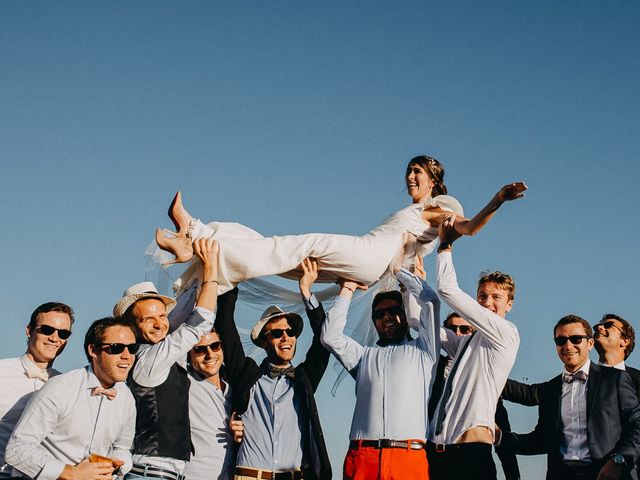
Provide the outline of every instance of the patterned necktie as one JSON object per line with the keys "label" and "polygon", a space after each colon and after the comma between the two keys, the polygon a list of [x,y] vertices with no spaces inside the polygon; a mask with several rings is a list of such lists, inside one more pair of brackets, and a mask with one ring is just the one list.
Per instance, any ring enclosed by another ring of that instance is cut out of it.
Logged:
{"label": "patterned necktie", "polygon": [[270,378],[274,379],[280,376],[284,376],[293,379],[295,376],[295,368],[291,365],[287,367],[279,367],[269,364],[267,373]]}
{"label": "patterned necktie", "polygon": [[578,371],[572,374],[564,372],[562,378],[564,383],[571,383],[576,380],[578,380],[584,383],[587,379],[589,375],[585,372],[581,370]]}
{"label": "patterned necktie", "polygon": [[108,398],[108,400],[112,400],[116,398],[117,392],[117,391],[114,387],[107,389],[104,388],[100,386],[96,386],[98,387],[93,387],[91,390],[91,396],[98,396],[102,395]]}
{"label": "patterned necktie", "polygon": [[28,378],[33,379],[38,379],[44,382],[47,382],[49,378],[49,374],[45,371],[44,371],[37,369],[25,369],[25,374]]}

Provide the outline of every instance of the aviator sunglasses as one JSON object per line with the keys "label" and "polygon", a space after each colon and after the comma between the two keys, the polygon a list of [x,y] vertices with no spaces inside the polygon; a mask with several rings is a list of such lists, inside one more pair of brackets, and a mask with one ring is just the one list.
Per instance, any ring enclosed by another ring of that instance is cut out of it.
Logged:
{"label": "aviator sunglasses", "polygon": [[383,318],[387,312],[390,316],[401,316],[404,312],[403,308],[399,306],[389,306],[391,307],[377,309],[372,313],[372,317],[375,321]]}
{"label": "aviator sunglasses", "polygon": [[213,352],[217,352],[221,350],[221,344],[220,340],[215,342],[210,343],[212,344],[204,345],[194,346],[192,350],[196,356],[204,355],[207,351],[209,349]]}
{"label": "aviator sunglasses", "polygon": [[608,330],[612,328],[614,328],[623,333],[621,328],[614,323],[616,322],[612,320],[608,320],[594,325],[594,330],[598,328],[597,327],[601,326],[605,329]]}
{"label": "aviator sunglasses", "polygon": [[472,327],[467,325],[444,325],[444,329],[445,328],[456,333],[459,331],[461,335],[468,335],[472,333]]}
{"label": "aviator sunglasses", "polygon": [[135,355],[138,351],[140,347],[140,345],[136,343],[131,344],[113,343],[99,343],[94,345],[98,347],[103,351],[110,355],[117,355],[122,353],[126,348],[131,355]]}
{"label": "aviator sunglasses", "polygon": [[554,338],[554,341],[557,346],[563,346],[569,341],[574,345],[578,345],[585,339],[592,338],[587,335],[573,335],[569,336],[559,336]]}
{"label": "aviator sunglasses", "polygon": [[49,325],[38,325],[35,329],[37,333],[47,336],[51,336],[57,331],[60,339],[65,340],[69,338],[72,332],[66,329],[59,329]]}
{"label": "aviator sunglasses", "polygon": [[292,329],[291,327],[286,329],[276,328],[273,329],[265,332],[264,335],[270,335],[272,338],[277,339],[281,338],[286,331],[287,336],[290,337],[296,337],[297,335],[293,328]]}

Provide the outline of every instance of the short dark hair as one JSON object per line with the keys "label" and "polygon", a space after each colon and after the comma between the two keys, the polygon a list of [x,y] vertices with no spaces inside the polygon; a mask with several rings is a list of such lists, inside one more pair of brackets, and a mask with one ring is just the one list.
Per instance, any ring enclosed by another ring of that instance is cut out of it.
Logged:
{"label": "short dark hair", "polygon": [[59,302],[47,302],[40,305],[35,309],[31,315],[30,320],[28,326],[31,329],[35,328],[39,314],[43,313],[52,312],[59,312],[67,314],[70,318],[70,324],[73,325],[74,319],[74,312],[71,307],[63,303]]}
{"label": "short dark hair", "polygon": [[561,318],[556,324],[553,329],[554,337],[555,339],[555,334],[558,327],[569,324],[574,323],[580,323],[584,328],[586,334],[589,338],[593,338],[593,331],[591,326],[588,321],[578,316],[573,314],[569,314]]}
{"label": "short dark hair", "polygon": [[628,358],[634,349],[635,345],[635,332],[632,326],[628,321],[621,317],[615,314],[608,313],[603,315],[600,323],[602,323],[608,319],[613,319],[619,321],[623,325],[621,330],[622,335],[624,338],[629,340],[629,344],[625,347],[624,356],[625,360]]}
{"label": "short dark hair", "polygon": [[454,311],[453,311],[448,314],[443,322],[443,325],[448,325],[449,320],[454,317],[464,318],[458,312]]}
{"label": "short dark hair", "polygon": [[123,326],[131,329],[135,337],[135,330],[131,322],[121,317],[120,318],[108,317],[104,317],[93,322],[90,326],[86,333],[84,341],[84,350],[89,363],[93,362],[88,349],[88,345],[95,345],[101,343],[105,332],[109,328],[115,326]]}
{"label": "short dark hair", "polygon": [[390,291],[377,293],[374,298],[372,304],[372,315],[375,310],[376,306],[383,301],[389,299],[394,300],[399,303],[404,308],[402,296],[401,291],[393,290]]}

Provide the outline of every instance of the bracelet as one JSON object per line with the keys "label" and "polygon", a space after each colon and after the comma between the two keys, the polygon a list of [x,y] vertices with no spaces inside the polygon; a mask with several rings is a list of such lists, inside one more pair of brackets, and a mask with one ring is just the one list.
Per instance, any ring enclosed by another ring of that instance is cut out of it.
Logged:
{"label": "bracelet", "polygon": [[343,288],[345,288],[351,292],[352,294],[355,293],[355,289],[352,289],[346,286],[347,285],[342,285]]}
{"label": "bracelet", "polygon": [[214,283],[218,285],[219,285],[219,282],[216,280],[209,280],[207,281],[203,281],[201,284],[201,286],[203,286],[208,283]]}

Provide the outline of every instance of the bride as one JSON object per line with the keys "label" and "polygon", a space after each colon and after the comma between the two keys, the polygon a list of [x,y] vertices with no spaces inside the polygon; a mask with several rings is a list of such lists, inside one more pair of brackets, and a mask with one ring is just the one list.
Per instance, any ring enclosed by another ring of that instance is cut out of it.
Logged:
{"label": "bride", "polygon": [[268,275],[278,275],[296,280],[300,275],[297,269],[306,257],[316,258],[321,273],[318,282],[334,282],[341,278],[365,284],[375,283],[388,270],[401,265],[406,258],[414,258],[416,254],[424,256],[434,249],[438,236],[438,227],[443,220],[452,215],[456,216],[455,227],[460,235],[473,235],[480,231],[504,202],[523,197],[527,187],[522,181],[503,186],[482,210],[470,219],[464,217],[462,207],[456,199],[448,195],[443,181],[445,169],[435,158],[419,155],[408,162],[405,177],[407,192],[412,198],[412,204],[388,217],[381,225],[362,236],[312,233],[308,234],[266,237],[239,223],[216,222],[205,224],[191,216],[183,206],[180,191],[175,195],[168,213],[176,228],[176,232],[156,230],[156,242],[160,248],[174,254],[175,260],[169,263],[193,261],[183,275],[180,290],[187,288],[197,278],[198,260],[193,255],[192,240],[203,237],[215,237],[220,244],[219,273],[218,277],[220,294],[232,289],[239,283],[252,278]]}

